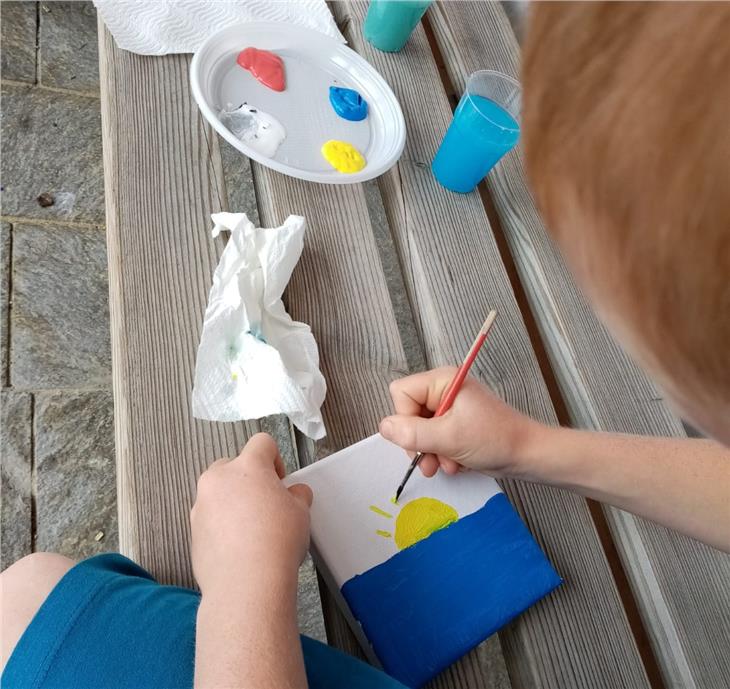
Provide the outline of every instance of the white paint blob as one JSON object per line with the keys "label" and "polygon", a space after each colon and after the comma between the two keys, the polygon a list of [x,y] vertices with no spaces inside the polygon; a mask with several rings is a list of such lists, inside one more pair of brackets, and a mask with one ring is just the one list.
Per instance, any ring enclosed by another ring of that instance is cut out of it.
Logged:
{"label": "white paint blob", "polygon": [[236,108],[230,104],[219,113],[220,121],[239,139],[261,154],[270,158],[274,156],[278,148],[286,137],[286,131],[279,121],[271,115],[245,103]]}

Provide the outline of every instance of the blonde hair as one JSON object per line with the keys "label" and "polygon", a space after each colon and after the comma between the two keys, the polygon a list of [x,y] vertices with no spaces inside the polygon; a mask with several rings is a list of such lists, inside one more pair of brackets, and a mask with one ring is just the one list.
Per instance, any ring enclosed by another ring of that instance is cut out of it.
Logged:
{"label": "blonde hair", "polygon": [[549,3],[534,3],[529,19],[523,69],[524,94],[523,127],[528,175],[540,209],[563,254],[602,317],[621,335],[626,347],[643,363],[695,422],[716,431],[718,421],[730,427],[730,31],[730,3]]}

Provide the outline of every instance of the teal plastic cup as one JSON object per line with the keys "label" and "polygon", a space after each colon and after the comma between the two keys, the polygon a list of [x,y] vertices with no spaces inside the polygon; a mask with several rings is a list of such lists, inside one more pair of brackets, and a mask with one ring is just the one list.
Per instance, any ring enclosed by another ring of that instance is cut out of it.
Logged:
{"label": "teal plastic cup", "polygon": [[423,16],[433,0],[371,0],[363,27],[364,36],[373,46],[382,51],[389,52],[396,52],[402,49],[412,32]]}
{"label": "teal plastic cup", "polygon": [[466,90],[457,107],[450,125],[432,163],[432,172],[441,185],[453,191],[463,193],[471,192],[505,154],[518,143],[520,132],[521,89],[518,82],[506,75],[490,70],[483,70],[474,73],[469,77]]}

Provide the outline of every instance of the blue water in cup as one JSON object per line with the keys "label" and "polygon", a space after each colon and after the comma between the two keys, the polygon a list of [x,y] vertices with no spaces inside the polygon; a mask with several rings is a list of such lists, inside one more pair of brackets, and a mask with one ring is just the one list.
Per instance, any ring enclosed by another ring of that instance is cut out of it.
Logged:
{"label": "blue water in cup", "polygon": [[432,163],[432,171],[439,183],[453,191],[462,193],[471,192],[501,158],[517,144],[519,137],[519,125],[515,118],[503,107],[487,97],[467,93],[463,95],[452,121]]}
{"label": "blue water in cup", "polygon": [[373,46],[382,51],[395,52],[402,49],[416,26],[430,5],[433,0],[371,0],[363,27],[364,36]]}

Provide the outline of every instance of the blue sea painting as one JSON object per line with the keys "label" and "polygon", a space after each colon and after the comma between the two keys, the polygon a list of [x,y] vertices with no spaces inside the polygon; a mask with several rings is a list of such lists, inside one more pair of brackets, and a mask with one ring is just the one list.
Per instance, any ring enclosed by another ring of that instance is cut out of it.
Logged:
{"label": "blue sea painting", "polygon": [[326,579],[338,588],[356,630],[363,632],[372,651],[388,674],[409,687],[419,688],[559,585],[562,581],[493,477],[471,471],[451,476],[440,473],[431,479],[415,473],[397,504],[391,498],[411,459],[401,450],[377,434],[287,477],[286,483],[304,482],[312,488],[312,543],[319,565],[326,567]]}
{"label": "blue sea painting", "polygon": [[484,507],[405,549],[381,564],[348,580],[341,590],[354,616],[362,626],[385,670],[392,676],[410,687],[421,686],[560,584],[560,578],[542,552],[504,494],[500,493],[489,500]]}

